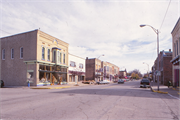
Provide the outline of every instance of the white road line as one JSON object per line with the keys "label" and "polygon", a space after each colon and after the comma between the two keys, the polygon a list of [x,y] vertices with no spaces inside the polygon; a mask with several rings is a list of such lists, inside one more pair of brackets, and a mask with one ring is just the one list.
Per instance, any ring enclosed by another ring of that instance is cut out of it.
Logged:
{"label": "white road line", "polygon": [[172,95],[168,93],[168,95],[179,100],[180,100],[180,98],[173,96]]}

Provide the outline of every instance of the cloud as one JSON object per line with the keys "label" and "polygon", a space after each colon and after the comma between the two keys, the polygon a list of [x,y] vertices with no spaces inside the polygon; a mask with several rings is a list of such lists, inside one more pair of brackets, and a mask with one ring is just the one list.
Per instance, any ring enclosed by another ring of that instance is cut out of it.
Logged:
{"label": "cloud", "polygon": [[[2,1],[1,14],[1,30],[6,31],[1,33],[1,37],[9,35],[8,33],[14,34],[31,30],[40,28],[43,31],[68,43],[69,43],[69,52],[78,56],[86,58],[86,57],[93,58],[97,57],[102,54],[106,55],[99,58],[102,60],[112,62],[120,67],[125,66],[129,72],[134,69],[140,69],[141,72],[146,72],[146,66],[141,63],[146,61],[151,67],[157,55],[157,36],[150,27],[139,28],[139,24],[148,24],[153,26],[154,28],[159,29],[161,25],[170,0],[151,0],[153,1],[145,0],[115,0],[111,1],[107,0],[103,1],[99,0],[98,1],[90,0],[92,1],[80,0],[73,1],[57,0],[53,0],[50,2],[47,0],[39,0],[33,1],[28,0],[24,1],[20,0],[18,1]],[[167,50],[172,48],[171,41],[171,32],[177,21],[180,14],[179,7],[179,0],[172,0],[165,19],[163,25],[160,30],[160,50]]]}

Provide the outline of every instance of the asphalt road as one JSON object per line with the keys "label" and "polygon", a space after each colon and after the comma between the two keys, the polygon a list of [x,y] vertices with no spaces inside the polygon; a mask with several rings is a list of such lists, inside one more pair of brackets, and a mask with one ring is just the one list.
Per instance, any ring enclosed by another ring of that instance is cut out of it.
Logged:
{"label": "asphalt road", "polygon": [[63,120],[67,119],[72,120],[102,120],[118,120],[122,119],[133,120],[135,119],[140,120],[144,120],[148,119],[150,120],[154,119],[167,120],[175,119],[176,120],[180,119],[180,100],[175,99],[166,94],[162,94],[151,92],[150,88],[139,88],[139,81],[132,81],[128,82],[125,82],[125,84],[120,84],[114,83],[106,85],[90,85],[86,86],[74,87],[63,89],[40,89],[18,88],[0,88],[0,118],[4,120],[16,120],[20,119],[22,120],[33,119],[54,120],[59,119]]}

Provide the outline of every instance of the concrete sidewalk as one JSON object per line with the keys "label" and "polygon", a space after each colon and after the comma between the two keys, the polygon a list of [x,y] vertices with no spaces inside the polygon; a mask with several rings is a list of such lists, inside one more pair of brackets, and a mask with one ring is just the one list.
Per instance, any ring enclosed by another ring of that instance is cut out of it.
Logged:
{"label": "concrete sidewalk", "polygon": [[69,84],[59,85],[55,85],[41,86],[35,86],[29,87],[32,89],[60,89],[74,87],[76,87],[80,86],[78,87],[82,86],[86,86],[91,84],[84,84],[80,82],[76,85],[75,83],[73,84],[74,83]]}
{"label": "concrete sidewalk", "polygon": [[155,82],[151,82],[151,89],[154,93],[155,92],[163,94],[170,94],[168,95],[173,96],[180,99],[180,88],[179,87],[175,88],[174,88],[171,86],[168,88],[169,87],[161,84],[159,84],[159,92],[158,89],[158,84]]}

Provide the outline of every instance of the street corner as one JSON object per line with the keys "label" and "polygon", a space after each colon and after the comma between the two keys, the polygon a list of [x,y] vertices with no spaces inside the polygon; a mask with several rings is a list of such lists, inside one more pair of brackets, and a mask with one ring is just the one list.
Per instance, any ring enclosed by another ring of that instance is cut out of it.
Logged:
{"label": "street corner", "polygon": [[152,89],[152,93],[153,92],[164,94],[168,94],[168,92],[158,91],[155,90],[151,88]]}
{"label": "street corner", "polygon": [[59,89],[70,88],[70,86],[55,87],[51,86],[49,87],[31,87],[31,89]]}

